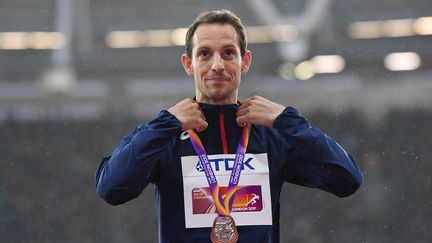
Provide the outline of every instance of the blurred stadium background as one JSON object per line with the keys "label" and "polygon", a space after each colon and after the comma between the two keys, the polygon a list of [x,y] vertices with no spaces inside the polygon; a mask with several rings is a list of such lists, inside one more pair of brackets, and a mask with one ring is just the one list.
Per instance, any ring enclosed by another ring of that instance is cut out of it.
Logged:
{"label": "blurred stadium background", "polygon": [[234,1],[114,0],[2,0],[0,7],[0,242],[157,242],[157,222],[154,186],[149,186],[139,198],[121,206],[111,207],[98,198],[94,189],[94,174],[102,157],[110,153],[119,140],[138,124],[150,120],[160,111],[193,94],[193,82],[184,74],[179,59],[183,49],[184,30],[200,11],[224,8],[234,11],[246,23],[253,57],[252,69],[242,80],[241,99],[257,93],[281,104],[297,107],[310,121],[345,146],[359,162],[365,174],[365,182],[359,192],[350,198],[343,199],[318,191],[291,185],[284,186],[281,204],[281,242],[312,242],[317,243],[340,242],[430,242],[432,238],[432,152],[432,130],[429,125],[432,120],[432,4],[430,0],[308,0],[240,0]]}

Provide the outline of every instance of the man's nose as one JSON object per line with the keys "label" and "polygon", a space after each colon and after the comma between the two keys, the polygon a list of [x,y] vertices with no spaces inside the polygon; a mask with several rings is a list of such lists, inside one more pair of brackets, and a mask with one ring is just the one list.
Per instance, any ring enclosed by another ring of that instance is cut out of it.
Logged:
{"label": "man's nose", "polygon": [[224,65],[222,57],[219,55],[217,54],[213,56],[212,63],[212,70],[216,72],[219,72],[224,70]]}

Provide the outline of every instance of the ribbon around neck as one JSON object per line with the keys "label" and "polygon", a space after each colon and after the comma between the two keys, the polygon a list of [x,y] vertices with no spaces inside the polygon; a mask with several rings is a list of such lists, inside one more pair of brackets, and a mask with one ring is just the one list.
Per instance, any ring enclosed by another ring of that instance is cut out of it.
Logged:
{"label": "ribbon around neck", "polygon": [[202,143],[197,133],[192,129],[187,131],[190,138],[192,144],[198,156],[200,162],[203,169],[210,188],[215,206],[218,212],[219,216],[227,216],[231,213],[232,206],[234,199],[235,193],[241,188],[238,184],[243,166],[243,162],[249,140],[250,130],[250,125],[246,125],[248,126],[243,127],[242,134],[239,141],[235,157],[234,163],[229,182],[227,190],[223,197],[220,193],[219,186],[214,172],[211,166],[209,161],[208,156]]}

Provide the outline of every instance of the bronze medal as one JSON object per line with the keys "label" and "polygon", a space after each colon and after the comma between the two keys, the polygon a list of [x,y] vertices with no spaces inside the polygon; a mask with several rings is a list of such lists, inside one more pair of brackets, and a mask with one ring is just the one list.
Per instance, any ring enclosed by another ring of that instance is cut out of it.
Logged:
{"label": "bronze medal", "polygon": [[218,212],[222,215],[229,215],[227,216],[218,216],[214,221],[210,236],[211,241],[214,243],[236,243],[239,237],[237,229],[233,218],[229,214],[231,210],[240,177],[241,171],[243,164],[249,139],[250,129],[250,125],[243,127],[242,134],[237,149],[231,174],[231,178],[228,185],[227,192],[230,192],[228,197],[222,201],[223,198],[219,191],[219,186],[217,182],[215,174],[210,164],[209,159],[202,143],[199,137],[194,130],[187,130],[192,144],[198,156],[201,165],[204,169],[205,175],[209,184],[213,200]]}
{"label": "bronze medal", "polygon": [[238,238],[238,232],[234,220],[231,216],[218,216],[214,221],[210,236],[211,241],[214,243],[233,243],[237,242]]}

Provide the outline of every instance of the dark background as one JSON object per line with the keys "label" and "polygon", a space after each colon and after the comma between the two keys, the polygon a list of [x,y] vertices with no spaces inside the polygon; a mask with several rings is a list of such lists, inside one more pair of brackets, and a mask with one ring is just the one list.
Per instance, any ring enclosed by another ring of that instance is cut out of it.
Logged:
{"label": "dark background", "polygon": [[[140,197],[121,206],[111,207],[96,196],[94,175],[102,158],[110,153],[123,137],[139,124],[151,120],[160,111],[187,97],[193,97],[193,81],[186,76],[180,64],[181,46],[125,48],[121,49],[109,48],[105,38],[110,31],[127,30],[163,30],[187,27],[198,13],[204,10],[226,8],[238,14],[248,26],[269,26],[249,1],[158,1],[154,0],[96,1],[76,0],[63,12],[57,8],[63,0],[53,1],[8,0],[0,2],[0,150],[0,242],[157,242],[157,219],[154,186],[150,184]],[[432,6],[429,1],[375,1],[327,1],[323,19],[297,42],[284,43],[291,48],[307,47],[299,57],[282,55],[281,43],[249,44],[253,54],[252,70],[243,78],[240,97],[245,98],[257,94],[279,103],[294,106],[316,126],[338,141],[358,162],[365,175],[364,184],[354,196],[342,199],[318,190],[285,184],[281,199],[281,242],[360,242],[367,243],[406,242],[427,243],[432,239],[432,145],[432,109],[431,34],[355,40],[347,34],[350,23],[358,21],[383,21],[397,19],[414,19],[430,16]],[[6,32],[66,31],[70,28],[70,45],[62,50],[6,49]],[[307,80],[280,77],[279,68],[284,62],[296,65],[317,55],[341,55],[345,60],[345,69],[340,73],[318,74]],[[320,1],[290,1],[269,0],[284,17],[283,24],[306,24],[306,16]],[[396,72],[386,69],[383,63],[386,55],[394,52],[417,52],[422,62],[416,70]],[[71,14],[68,24],[58,27],[59,22],[65,21],[65,13]],[[58,76],[49,75],[60,69]]]}

